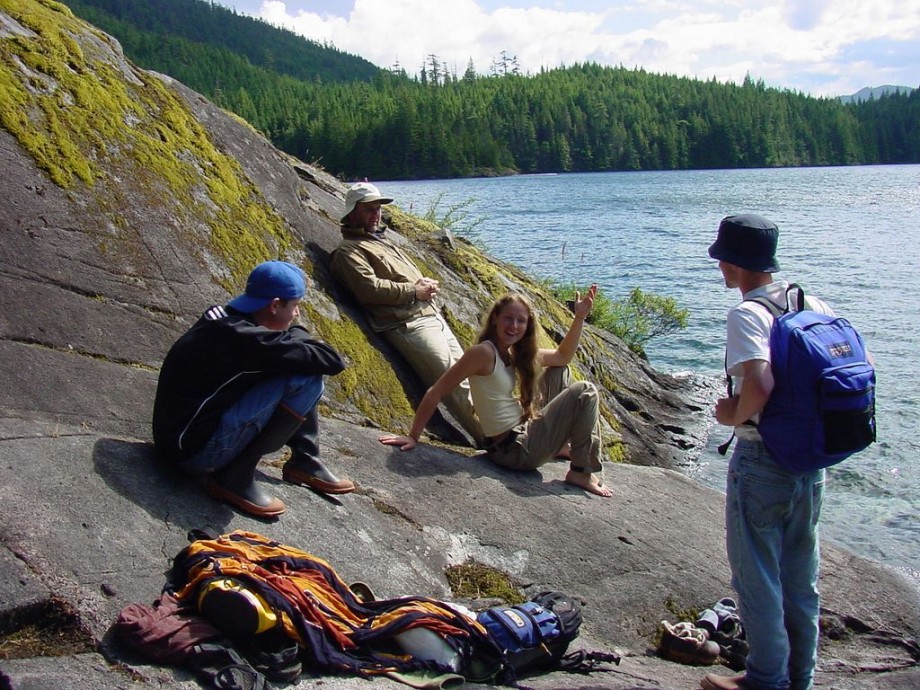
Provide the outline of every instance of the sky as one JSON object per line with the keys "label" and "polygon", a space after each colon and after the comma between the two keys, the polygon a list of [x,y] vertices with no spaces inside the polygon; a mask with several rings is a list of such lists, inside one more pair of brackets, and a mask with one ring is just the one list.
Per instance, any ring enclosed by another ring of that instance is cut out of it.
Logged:
{"label": "sky", "polygon": [[584,62],[643,69],[655,73],[741,83],[747,75],[770,86],[820,96],[849,95],[864,87],[885,85],[920,86],[920,0],[214,0],[219,4],[361,57],[383,68],[398,66],[415,76],[430,55],[461,76],[471,60],[477,72],[485,75],[502,54],[515,58],[524,74]]}

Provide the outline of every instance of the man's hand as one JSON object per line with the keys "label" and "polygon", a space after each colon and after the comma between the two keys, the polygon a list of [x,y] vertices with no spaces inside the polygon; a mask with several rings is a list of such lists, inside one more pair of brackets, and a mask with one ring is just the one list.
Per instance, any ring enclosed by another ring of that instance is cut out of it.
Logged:
{"label": "man's hand", "polygon": [[715,415],[716,419],[720,424],[728,426],[737,426],[735,421],[739,399],[738,397],[726,398],[717,399],[715,410]]}
{"label": "man's hand", "polygon": [[439,282],[436,280],[428,278],[420,278],[415,284],[415,296],[418,301],[431,301],[439,292]]}
{"label": "man's hand", "polygon": [[385,445],[399,446],[401,451],[409,451],[417,445],[417,440],[409,436],[391,435],[383,435],[378,437],[379,442]]}

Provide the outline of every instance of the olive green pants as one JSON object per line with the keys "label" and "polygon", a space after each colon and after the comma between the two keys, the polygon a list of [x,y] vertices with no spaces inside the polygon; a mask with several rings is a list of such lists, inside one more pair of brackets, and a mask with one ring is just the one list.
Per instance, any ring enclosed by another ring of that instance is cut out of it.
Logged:
{"label": "olive green pants", "polygon": [[544,400],[549,400],[544,406],[539,416],[513,428],[510,434],[498,444],[489,450],[489,458],[498,465],[512,470],[531,470],[551,461],[567,442],[571,444],[571,465],[573,469],[597,473],[602,472],[601,457],[601,440],[599,424],[599,394],[594,383],[580,381],[568,384],[568,367],[546,369],[542,378],[541,385]]}

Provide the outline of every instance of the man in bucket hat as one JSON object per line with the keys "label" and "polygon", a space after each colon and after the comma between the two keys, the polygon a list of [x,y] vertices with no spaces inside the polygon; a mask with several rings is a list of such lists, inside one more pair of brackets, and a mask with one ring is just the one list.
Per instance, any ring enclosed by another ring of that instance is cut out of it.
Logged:
{"label": "man in bucket hat", "polygon": [[[705,690],[809,690],[813,684],[818,642],[819,598],[817,587],[819,556],[817,528],[824,494],[824,470],[795,473],[781,467],[766,449],[755,425],[775,385],[771,369],[770,336],[774,316],[762,305],[750,300],[766,297],[779,307],[785,307],[788,284],[771,276],[780,269],[776,254],[779,230],[775,224],[762,216],[746,213],[722,219],[716,240],[709,248],[709,256],[718,260],[726,288],[739,290],[743,301],[729,311],[727,318],[726,367],[734,394],[716,401],[715,416],[719,423],[733,427],[737,442],[729,464],[726,503],[726,540],[733,585],[739,596],[739,612],[750,650],[744,674],[728,677],[709,673],[699,684]],[[832,315],[832,310],[819,299],[806,297],[806,308]]]}
{"label": "man in bucket hat", "polygon": [[153,431],[156,449],[186,473],[206,477],[205,489],[209,495],[252,515],[267,518],[284,513],[284,502],[263,492],[253,480],[261,457],[289,445],[292,455],[283,468],[283,479],[326,493],[346,493],[354,490],[353,482],[335,477],[318,458],[316,406],[324,389],[323,376],[339,374],[346,365],[331,347],[310,337],[305,328],[294,324],[307,285],[301,268],[283,261],[268,261],[255,267],[248,277],[245,292],[223,306],[213,306],[170,348],[160,371],[153,415]]}
{"label": "man in bucket hat", "polygon": [[[375,185],[360,181],[348,189],[345,198],[345,212],[342,218],[342,239],[332,256],[331,270],[334,276],[350,290],[365,310],[371,328],[385,337],[404,357],[425,385],[430,386],[456,361],[463,355],[463,350],[450,328],[433,302],[440,290],[438,281],[425,277],[405,250],[405,240],[381,224],[382,205],[391,203],[393,199],[382,195]],[[473,410],[468,383],[464,382],[444,402],[448,410],[478,444],[484,436]]]}

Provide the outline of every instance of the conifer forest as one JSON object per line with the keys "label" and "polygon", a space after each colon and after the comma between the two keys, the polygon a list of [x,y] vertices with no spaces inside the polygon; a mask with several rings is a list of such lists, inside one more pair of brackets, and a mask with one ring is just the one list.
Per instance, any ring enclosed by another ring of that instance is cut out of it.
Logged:
{"label": "conifer forest", "polygon": [[384,70],[367,61],[204,0],[64,0],[74,13],[119,39],[128,58],[142,67],[166,73],[248,121],[282,150],[346,179],[418,179],[528,173],[920,163],[920,89],[853,104],[771,87],[749,77],[740,85],[651,73],[640,68],[584,63],[524,75],[511,54],[503,53],[489,66],[468,65],[461,74],[431,54],[411,74],[398,65]]}

